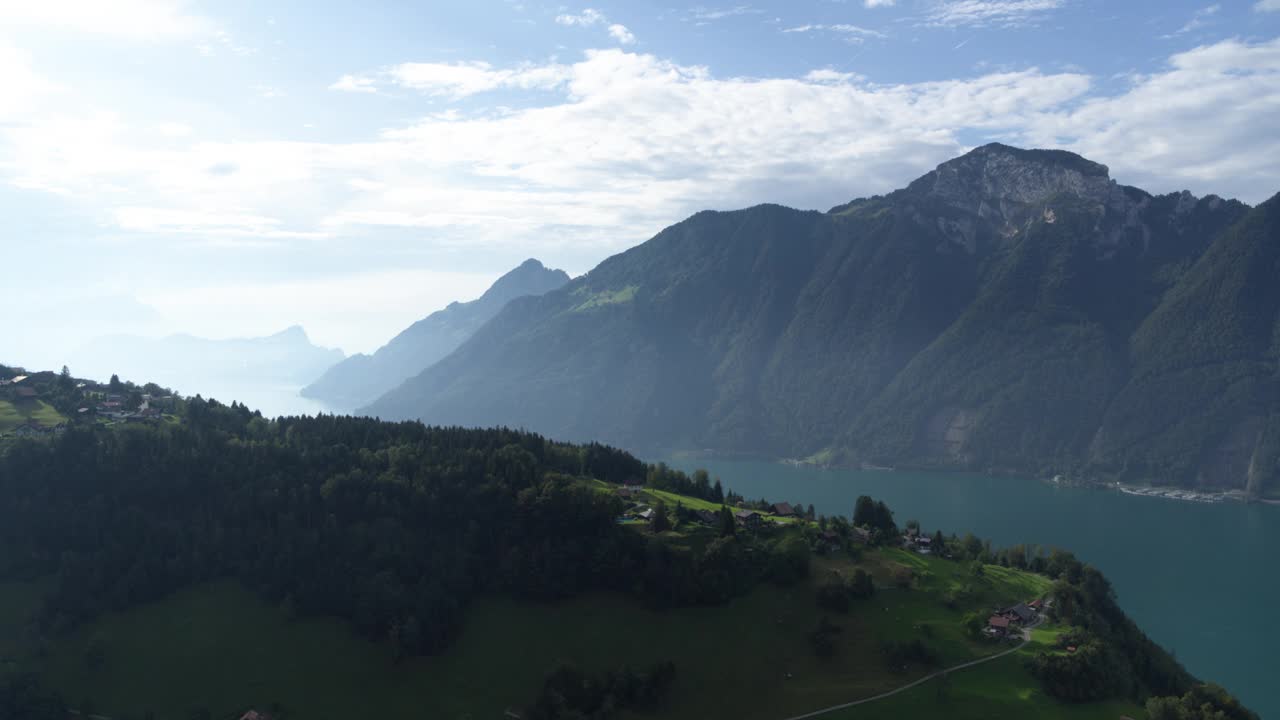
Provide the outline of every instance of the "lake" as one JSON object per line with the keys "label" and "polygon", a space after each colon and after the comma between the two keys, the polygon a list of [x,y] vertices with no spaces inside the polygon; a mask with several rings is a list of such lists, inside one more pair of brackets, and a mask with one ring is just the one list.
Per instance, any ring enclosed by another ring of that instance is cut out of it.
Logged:
{"label": "lake", "polygon": [[193,397],[198,394],[207,399],[213,399],[228,405],[235,401],[261,412],[266,417],[310,415],[335,412],[318,401],[299,396],[300,386],[286,384],[238,382],[230,380],[208,380],[199,379],[181,383],[173,383],[183,396]]}
{"label": "lake", "polygon": [[666,462],[687,472],[700,467],[721,478],[725,486],[749,498],[812,504],[820,514],[851,516],[857,496],[865,494],[887,502],[900,526],[915,518],[929,531],[971,532],[1002,547],[1022,543],[1061,547],[1101,569],[1112,582],[1122,607],[1152,638],[1171,651],[1197,677],[1222,684],[1268,720],[1280,720],[1279,662],[1280,624],[1273,611],[1280,596],[1280,507],[1227,502],[1211,505],[1172,500],[1137,497],[1106,490],[1063,487],[1044,482],[966,474],[832,470],[750,461],[677,458]]}

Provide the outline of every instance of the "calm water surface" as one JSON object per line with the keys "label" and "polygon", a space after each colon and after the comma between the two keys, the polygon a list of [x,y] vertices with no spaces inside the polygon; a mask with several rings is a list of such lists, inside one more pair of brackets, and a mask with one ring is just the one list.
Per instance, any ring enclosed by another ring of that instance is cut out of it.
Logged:
{"label": "calm water surface", "polygon": [[1229,502],[1211,505],[1131,496],[1111,491],[1061,487],[1044,482],[963,474],[826,470],[760,462],[678,458],[667,462],[684,470],[703,467],[745,497],[813,504],[819,513],[851,515],[857,495],[867,494],[888,503],[900,525],[915,518],[928,530],[962,533],[969,531],[1002,547],[1022,543],[1062,547],[1101,569],[1112,582],[1123,608],[1151,637],[1170,650],[1198,677],[1223,684],[1268,720],[1280,720],[1280,619],[1277,612],[1280,587],[1280,507]]}

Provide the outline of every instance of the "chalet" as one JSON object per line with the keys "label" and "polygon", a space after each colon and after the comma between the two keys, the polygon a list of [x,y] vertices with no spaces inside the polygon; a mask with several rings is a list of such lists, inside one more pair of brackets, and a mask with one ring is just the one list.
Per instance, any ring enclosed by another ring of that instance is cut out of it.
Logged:
{"label": "chalet", "polygon": [[618,497],[625,499],[632,499],[640,494],[639,492],[629,487],[621,487],[616,490],[615,493]]}
{"label": "chalet", "polygon": [[14,392],[14,394],[17,399],[32,399],[37,397],[38,393],[34,388],[26,386],[17,388]]}
{"label": "chalet", "polygon": [[19,375],[10,379],[10,383],[15,385],[19,384],[28,379],[28,375]]}
{"label": "chalet", "polygon": [[1003,615],[1014,622],[1025,625],[1034,621],[1037,613],[1024,603],[1020,603],[1005,611]]}
{"label": "chalet", "polygon": [[1002,615],[994,615],[989,618],[986,632],[997,637],[1003,637],[1007,635],[1010,629],[1011,623],[1009,619]]}
{"label": "chalet", "polygon": [[1032,610],[1038,613],[1042,611],[1044,604],[1041,599],[1036,599],[1026,604]]}
{"label": "chalet", "polygon": [[763,526],[764,521],[760,514],[754,511],[744,509],[734,513],[736,521],[746,528],[751,529],[758,529]]}
{"label": "chalet", "polygon": [[916,539],[915,544],[918,553],[926,555],[932,553],[932,539],[927,536],[921,536]]}
{"label": "chalet", "polygon": [[796,509],[790,504],[785,502],[772,504],[771,509],[774,515],[781,517],[797,517],[799,514]]}
{"label": "chalet", "polygon": [[651,508],[645,508],[645,509],[635,514],[637,518],[646,521],[650,521],[654,517],[655,511]]}

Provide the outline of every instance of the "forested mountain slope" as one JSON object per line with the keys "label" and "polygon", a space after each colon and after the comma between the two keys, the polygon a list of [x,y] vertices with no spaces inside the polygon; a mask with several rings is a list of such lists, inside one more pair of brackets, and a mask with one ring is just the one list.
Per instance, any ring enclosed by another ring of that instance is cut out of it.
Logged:
{"label": "forested mountain slope", "polygon": [[[687,449],[884,464],[1068,472],[1268,490],[1275,472],[1263,430],[1280,402],[1259,379],[1274,376],[1274,313],[1264,279],[1273,277],[1277,234],[1270,202],[1254,210],[1239,202],[1182,193],[1158,196],[1113,182],[1105,167],[1070,153],[988,145],[947,163],[891,195],[862,199],[820,214],[767,205],[734,212],[700,212],[544,297],[514,302],[450,356],[367,408],[382,417],[477,425],[506,422],[572,439],[596,439],[648,451]],[[1251,362],[1250,386],[1213,378],[1237,362]],[[1207,397],[1224,409],[1181,422],[1168,411],[1195,416]],[[1175,382],[1161,364],[1186,356]],[[1143,387],[1151,387],[1162,406],[1143,400]]]}

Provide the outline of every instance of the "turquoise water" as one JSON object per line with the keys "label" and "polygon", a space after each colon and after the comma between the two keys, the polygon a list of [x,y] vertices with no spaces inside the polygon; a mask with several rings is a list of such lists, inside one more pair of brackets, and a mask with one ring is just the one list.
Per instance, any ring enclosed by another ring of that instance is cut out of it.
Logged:
{"label": "turquoise water", "polygon": [[828,470],[750,461],[676,459],[668,463],[687,471],[701,466],[746,497],[813,504],[819,513],[851,515],[857,496],[866,494],[887,502],[901,526],[909,519],[919,520],[926,529],[961,533],[969,531],[1000,546],[1023,543],[1062,547],[1101,569],[1113,583],[1121,605],[1153,639],[1172,651],[1198,677],[1223,684],[1267,720],[1280,720],[1280,621],[1275,612],[1280,593],[1280,507],[1227,502],[1213,505],[1131,496],[1112,491],[1062,487],[1043,482],[963,474]]}

